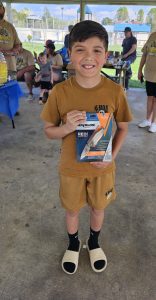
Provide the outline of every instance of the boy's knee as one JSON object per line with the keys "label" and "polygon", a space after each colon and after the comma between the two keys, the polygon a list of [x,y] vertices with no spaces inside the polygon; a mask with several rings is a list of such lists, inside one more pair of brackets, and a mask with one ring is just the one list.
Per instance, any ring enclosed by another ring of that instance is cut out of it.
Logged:
{"label": "boy's knee", "polygon": [[101,216],[104,212],[104,209],[99,209],[99,210],[92,207],[91,210],[93,214],[97,216]]}
{"label": "boy's knee", "polygon": [[73,218],[78,216],[79,215],[79,211],[73,211],[67,210],[66,212],[68,216],[73,217]]}

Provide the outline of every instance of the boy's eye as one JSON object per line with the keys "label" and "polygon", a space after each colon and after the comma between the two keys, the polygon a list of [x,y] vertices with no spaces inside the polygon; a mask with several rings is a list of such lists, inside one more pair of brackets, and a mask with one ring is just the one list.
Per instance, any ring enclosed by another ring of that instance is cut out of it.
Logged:
{"label": "boy's eye", "polygon": [[96,52],[94,53],[102,53],[102,50],[98,49],[93,50]]}
{"label": "boy's eye", "polygon": [[78,52],[82,52],[84,50],[81,48],[77,48],[76,51]]}

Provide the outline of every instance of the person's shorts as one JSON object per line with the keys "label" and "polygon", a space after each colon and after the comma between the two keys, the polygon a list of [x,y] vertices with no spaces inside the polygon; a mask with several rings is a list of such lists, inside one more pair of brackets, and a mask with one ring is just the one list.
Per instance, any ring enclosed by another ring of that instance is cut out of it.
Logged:
{"label": "person's shorts", "polygon": [[51,90],[52,89],[52,85],[51,82],[41,81],[40,80],[40,85],[41,89]]}
{"label": "person's shorts", "polygon": [[[25,77],[23,73],[23,76],[19,77],[17,77],[17,80],[21,82],[25,82]],[[26,72],[31,74],[31,79],[33,80],[35,76],[36,75],[34,71],[29,71],[31,72]]]}
{"label": "person's shorts", "polygon": [[60,175],[60,197],[62,205],[65,209],[72,211],[77,211],[87,204],[93,208],[100,210],[105,208],[111,201],[115,199],[116,195],[114,186],[115,178],[114,172],[109,172],[102,176],[96,177],[71,177]]}
{"label": "person's shorts", "polygon": [[151,96],[156,97],[156,81],[155,83],[153,82],[146,81],[146,90],[147,96]]}

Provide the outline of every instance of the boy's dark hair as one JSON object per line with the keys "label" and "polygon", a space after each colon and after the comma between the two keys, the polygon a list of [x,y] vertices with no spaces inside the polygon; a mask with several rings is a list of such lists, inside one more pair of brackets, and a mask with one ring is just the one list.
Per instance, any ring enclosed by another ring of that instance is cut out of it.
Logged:
{"label": "boy's dark hair", "polygon": [[72,28],[73,30],[74,25],[69,25],[68,27],[68,31],[71,32]]}
{"label": "boy's dark hair", "polygon": [[90,20],[86,20],[78,23],[74,26],[69,35],[69,49],[71,50],[72,47],[74,43],[79,41],[80,42],[87,40],[89,38],[94,37],[98,37],[104,44],[106,52],[108,48],[108,34],[105,28],[100,24],[94,21]]}
{"label": "boy's dark hair", "polygon": [[45,52],[41,52],[40,54],[39,52],[39,57],[47,56],[46,55],[46,53]]}

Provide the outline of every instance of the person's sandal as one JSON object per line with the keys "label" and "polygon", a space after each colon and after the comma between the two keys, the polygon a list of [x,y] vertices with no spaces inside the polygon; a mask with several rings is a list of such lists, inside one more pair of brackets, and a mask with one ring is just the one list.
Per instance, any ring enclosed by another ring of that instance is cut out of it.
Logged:
{"label": "person's sandal", "polygon": [[[81,242],[79,239],[80,244],[79,245],[79,249],[78,251],[66,250],[62,260],[62,268],[64,272],[70,275],[74,274],[77,271],[79,259],[79,255],[81,247]],[[75,268],[73,272],[72,273],[67,271],[64,267],[64,263],[73,263],[75,266]]]}
{"label": "person's sandal", "polygon": [[[105,270],[107,266],[107,259],[105,254],[103,250],[101,249],[103,248],[98,248],[91,250],[89,249],[88,242],[88,238],[86,242],[86,247],[88,251],[89,255],[90,261],[91,266],[94,272],[101,272]],[[105,261],[105,263],[103,267],[104,268],[99,269],[95,268],[95,263],[98,261],[102,261],[100,260]]]}

